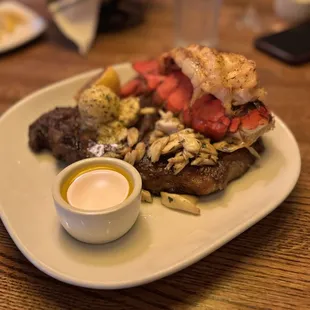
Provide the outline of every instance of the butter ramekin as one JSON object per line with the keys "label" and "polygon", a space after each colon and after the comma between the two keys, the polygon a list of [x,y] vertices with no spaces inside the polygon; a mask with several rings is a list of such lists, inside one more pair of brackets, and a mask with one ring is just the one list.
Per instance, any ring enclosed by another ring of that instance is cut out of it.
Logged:
{"label": "butter ramekin", "polygon": [[[110,242],[119,238],[129,231],[134,224],[139,214],[141,202],[141,193],[142,183],[140,174],[133,166],[122,160],[111,158],[102,158],[91,158],[82,160],[68,166],[64,169],[56,176],[52,189],[52,193],[55,207],[61,223],[65,230],[73,237],[83,242],[97,244]],[[73,174],[77,171],[83,170],[90,167],[102,165],[113,167],[123,170],[127,175],[132,183],[133,187],[131,194],[121,203],[105,209],[93,211],[78,209],[70,205],[62,196],[61,191],[65,181]]]}

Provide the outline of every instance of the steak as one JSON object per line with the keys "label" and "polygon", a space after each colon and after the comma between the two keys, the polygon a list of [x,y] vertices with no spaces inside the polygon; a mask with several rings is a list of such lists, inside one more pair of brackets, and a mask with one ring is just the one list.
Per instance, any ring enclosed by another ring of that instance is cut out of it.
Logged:
{"label": "steak", "polygon": [[[247,172],[247,171],[255,161],[255,158],[247,149],[243,148],[231,153],[220,153],[217,165],[213,166],[202,166],[200,167],[188,165],[179,173],[175,176],[171,170],[166,170],[164,166],[168,165],[166,159],[152,164],[146,156],[139,162],[135,166],[142,178],[143,184],[143,188],[150,191],[154,194],[158,194],[162,191],[181,194],[206,195],[223,189],[227,186],[229,182],[240,177]],[[253,146],[258,153],[263,152],[264,148],[261,138]]]}
{"label": "steak", "polygon": [[[162,191],[166,191],[172,193],[202,195],[206,195],[216,191],[223,190],[227,185],[231,181],[242,176],[251,166],[255,162],[255,158],[247,149],[243,148],[231,153],[219,153],[219,160],[215,166],[192,166],[188,165],[178,174],[174,176],[173,171],[165,169],[167,162],[167,158],[162,157],[158,162],[154,163],[146,156],[139,162],[135,166],[141,175],[143,183],[143,188],[150,191],[154,194],[158,194]],[[35,121],[29,128],[29,146],[35,152],[39,152],[43,150],[50,150],[54,157],[69,164],[88,157],[88,147],[91,143],[96,141],[96,133],[81,130],[81,119],[77,108],[69,108],[57,108],[44,114]],[[155,120],[150,121],[149,116],[144,119],[140,119],[139,124],[140,134],[142,130],[144,135],[153,128]],[[253,146],[258,153],[263,153],[264,147],[261,138]]]}
{"label": "steak", "polygon": [[92,132],[86,132],[81,130],[81,121],[79,112],[77,108],[55,108],[55,109],[42,115],[29,127],[29,147],[35,152],[39,152],[43,150],[50,150],[55,158],[63,161],[69,164],[85,158],[87,157],[87,150],[89,142],[96,139],[96,134]]}

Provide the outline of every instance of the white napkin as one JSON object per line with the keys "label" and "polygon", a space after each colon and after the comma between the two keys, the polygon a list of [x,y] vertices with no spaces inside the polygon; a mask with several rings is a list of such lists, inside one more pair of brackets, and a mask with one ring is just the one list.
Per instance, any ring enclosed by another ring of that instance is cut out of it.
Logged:
{"label": "white napkin", "polygon": [[55,1],[48,5],[48,8],[53,17],[54,21],[65,36],[76,44],[80,54],[85,55],[87,54],[95,38],[98,23],[101,0],[79,0],[75,1],[69,0],[61,0],[59,1]]}

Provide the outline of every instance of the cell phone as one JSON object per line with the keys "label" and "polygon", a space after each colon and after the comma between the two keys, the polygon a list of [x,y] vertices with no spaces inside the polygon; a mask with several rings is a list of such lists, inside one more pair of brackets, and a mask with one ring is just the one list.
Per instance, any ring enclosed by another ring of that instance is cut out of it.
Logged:
{"label": "cell phone", "polygon": [[268,35],[257,38],[254,43],[256,48],[286,63],[293,65],[298,65],[303,64],[310,61],[310,20],[308,21],[281,32]]}

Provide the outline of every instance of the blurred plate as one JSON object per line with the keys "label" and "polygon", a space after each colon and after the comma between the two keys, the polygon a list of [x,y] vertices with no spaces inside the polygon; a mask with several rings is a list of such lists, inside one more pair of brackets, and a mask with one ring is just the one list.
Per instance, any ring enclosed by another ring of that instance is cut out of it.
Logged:
{"label": "blurred plate", "polygon": [[[40,90],[24,99],[2,116],[0,120],[1,171],[0,186],[0,212],[2,221],[13,240],[26,257],[38,268],[49,275],[61,281],[80,286],[104,289],[112,289],[136,286],[159,279],[182,269],[196,262],[226,243],[251,226],[275,209],[290,193],[297,181],[300,171],[300,156],[298,146],[291,132],[280,119],[276,117],[276,129],[263,136],[266,150],[259,161],[244,176],[230,184],[225,191],[201,198],[199,204],[201,216],[194,216],[169,209],[161,205],[159,199],[155,199],[153,204],[142,204],[140,215],[135,225],[124,237],[105,245],[90,245],[79,242],[70,237],[60,225],[53,203],[51,192],[51,185],[60,168],[56,160],[49,154],[35,154],[28,148],[28,129],[30,124],[42,114],[59,106],[76,105],[73,96],[88,81],[101,71],[95,70],[60,82]],[[133,71],[130,64],[120,64],[115,67],[121,78],[122,84],[133,77]]]}
{"label": "blurred plate", "polygon": [[26,6],[16,1],[5,1],[0,3],[0,14],[3,12],[12,12],[18,15],[23,19],[23,23],[16,26],[16,28],[11,32],[0,36],[0,53],[4,53],[21,46],[30,41],[34,39],[44,32],[46,28],[46,21],[35,12]]}

